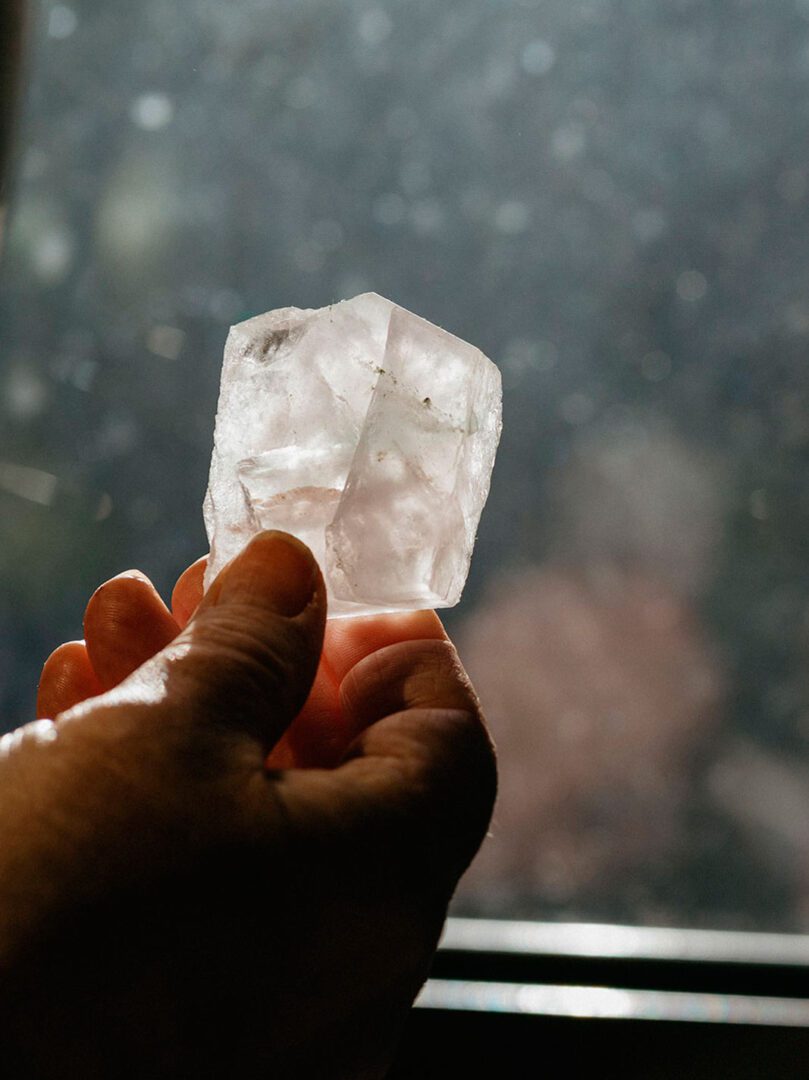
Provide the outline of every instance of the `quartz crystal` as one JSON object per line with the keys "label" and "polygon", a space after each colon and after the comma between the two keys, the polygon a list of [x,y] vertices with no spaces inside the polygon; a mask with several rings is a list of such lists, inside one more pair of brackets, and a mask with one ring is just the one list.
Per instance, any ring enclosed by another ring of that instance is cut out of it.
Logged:
{"label": "quartz crystal", "polygon": [[501,426],[501,381],[498,369],[479,350],[376,294],[370,293],[318,310],[278,309],[232,327],[226,344],[210,474],[204,511],[211,549],[205,586],[259,529],[282,529],[302,539],[313,550],[326,578],[330,616],[456,605],[467,577],[478,521],[486,499]]}

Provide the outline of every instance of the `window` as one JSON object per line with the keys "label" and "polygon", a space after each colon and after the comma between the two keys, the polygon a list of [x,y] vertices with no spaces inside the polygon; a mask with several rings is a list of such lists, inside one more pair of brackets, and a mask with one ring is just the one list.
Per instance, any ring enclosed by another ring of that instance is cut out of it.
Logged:
{"label": "window", "polygon": [[478,345],[501,365],[505,384],[504,437],[465,598],[446,618],[487,707],[500,749],[502,793],[491,837],[457,897],[456,914],[797,932],[809,925],[809,470],[809,156],[809,6],[802,0],[703,4],[692,0],[467,0],[450,3],[162,0],[47,0],[34,27],[0,297],[2,420],[0,427],[0,686],[9,725],[29,718],[39,662],[56,643],[80,634],[80,609],[95,584],[130,565],[141,566],[164,589],[205,546],[201,516],[222,347],[228,323],[280,305],[319,306],[372,288]]}

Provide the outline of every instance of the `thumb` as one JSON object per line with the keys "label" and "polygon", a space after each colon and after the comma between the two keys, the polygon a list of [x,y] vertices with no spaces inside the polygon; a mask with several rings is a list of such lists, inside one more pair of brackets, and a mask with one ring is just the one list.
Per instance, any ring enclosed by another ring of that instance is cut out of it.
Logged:
{"label": "thumb", "polygon": [[307,546],[286,533],[274,531],[260,533],[215,579],[184,631],[165,649],[120,686],[123,696],[132,691],[142,700],[142,689],[153,691],[158,682],[162,707],[184,722],[233,730],[255,737],[266,751],[272,747],[299,711],[311,688],[321,654],[326,614],[325,588],[319,568]]}
{"label": "thumb", "polygon": [[308,548],[285,533],[264,532],[220,573],[183,633],[113,689],[60,714],[58,722],[43,720],[7,735],[0,747],[0,819],[5,823],[0,853],[0,959],[41,935],[55,914],[103,895],[114,896],[121,883],[139,883],[192,864],[204,844],[254,826],[238,813],[234,785],[264,766],[259,750],[270,747],[293,719],[308,694],[318,664],[325,624],[326,600],[322,576]]}

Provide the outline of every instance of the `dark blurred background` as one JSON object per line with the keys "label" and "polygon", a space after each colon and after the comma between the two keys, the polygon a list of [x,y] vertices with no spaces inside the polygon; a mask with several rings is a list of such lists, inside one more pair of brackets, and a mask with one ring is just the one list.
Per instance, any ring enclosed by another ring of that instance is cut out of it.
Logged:
{"label": "dark blurred background", "polygon": [[805,0],[452,0],[446,3],[301,0],[74,0],[35,7],[0,288],[0,691],[6,728],[30,718],[40,662],[61,640],[81,636],[81,608],[104,578],[135,564],[164,588],[207,546],[201,519],[223,342],[229,323],[280,305],[316,307],[372,288],[479,346],[503,369],[504,436],[464,601],[445,617],[478,686],[501,750],[502,793],[492,835],[456,899],[457,913],[806,931],[809,927],[809,213],[809,2]]}

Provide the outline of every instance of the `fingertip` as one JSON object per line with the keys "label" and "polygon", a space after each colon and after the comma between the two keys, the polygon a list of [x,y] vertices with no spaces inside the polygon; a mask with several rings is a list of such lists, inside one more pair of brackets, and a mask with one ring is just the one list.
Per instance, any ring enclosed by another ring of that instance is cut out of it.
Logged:
{"label": "fingertip", "polygon": [[171,598],[171,606],[172,614],[179,627],[183,629],[187,624],[203,597],[203,581],[208,559],[207,555],[201,557],[193,563],[181,574],[176,583]]}
{"label": "fingertip", "polygon": [[179,633],[179,627],[149,579],[139,571],[131,570],[118,575],[101,585],[92,596],[85,611],[84,622],[85,640],[90,661],[104,690],[115,686],[168,644]]}
{"label": "fingertip", "polygon": [[205,597],[205,606],[210,607],[223,602],[230,604],[245,603],[258,608],[264,607],[274,614],[289,618],[297,617],[309,609],[318,608],[325,620],[325,589],[319,566],[307,545],[292,535],[279,530],[267,530],[256,534],[235,558],[223,568],[211,585]]}
{"label": "fingertip", "polygon": [[103,583],[98,589],[102,589],[112,581],[123,579],[131,579],[152,585],[151,581],[143,572],[136,568],[131,568],[121,572],[107,582]]}
{"label": "fingertip", "polygon": [[102,693],[104,689],[97,677],[90,660],[85,642],[77,640],[65,643],[52,652],[44,664],[37,693],[36,718],[52,718],[83,701]]}

